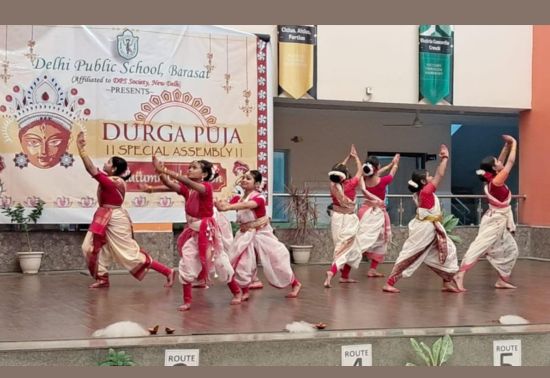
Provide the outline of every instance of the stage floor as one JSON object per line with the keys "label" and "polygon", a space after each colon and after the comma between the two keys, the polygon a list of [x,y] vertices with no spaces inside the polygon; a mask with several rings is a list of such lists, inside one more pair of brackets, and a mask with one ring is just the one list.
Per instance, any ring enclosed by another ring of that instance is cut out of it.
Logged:
{"label": "stage floor", "polygon": [[[148,327],[159,323],[162,331],[166,325],[176,329],[175,335],[194,335],[281,332],[291,321],[325,322],[328,330],[345,330],[438,327],[481,326],[497,325],[499,316],[511,314],[522,316],[534,324],[550,324],[550,276],[548,272],[550,262],[521,260],[517,263],[512,279],[518,290],[497,290],[492,287],[496,279],[496,274],[487,261],[481,261],[468,275],[465,282],[468,292],[459,294],[440,292],[440,278],[425,266],[421,267],[413,277],[399,281],[400,294],[382,293],[383,278],[374,279],[365,277],[368,265],[363,263],[358,271],[352,271],[352,277],[361,281],[354,284],[340,284],[333,279],[333,288],[325,289],[322,285],[327,265],[292,266],[304,286],[298,299],[284,299],[288,289],[280,290],[270,287],[260,274],[265,286],[263,290],[253,290],[249,301],[237,306],[229,305],[231,295],[226,285],[217,283],[208,289],[193,289],[193,308],[184,314],[175,310],[182,302],[182,288],[178,283],[171,289],[163,289],[164,277],[151,271],[140,283],[127,274],[112,274],[110,289],[87,289],[93,279],[79,272],[47,273],[31,276],[16,274],[0,274],[0,342],[17,341],[88,339],[95,330],[118,321],[130,320]],[[382,264],[379,269],[387,275],[393,264]]]}

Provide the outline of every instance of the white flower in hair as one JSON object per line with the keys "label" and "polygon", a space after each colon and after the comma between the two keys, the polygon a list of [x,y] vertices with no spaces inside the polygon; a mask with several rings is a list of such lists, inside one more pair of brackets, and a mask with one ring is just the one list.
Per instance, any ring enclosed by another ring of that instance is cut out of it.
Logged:
{"label": "white flower in hair", "polygon": [[478,169],[477,171],[476,169],[476,174],[480,176],[481,176],[485,175],[486,171],[482,169]]}
{"label": "white flower in hair", "polygon": [[363,171],[365,171],[365,168],[368,168],[369,173],[365,173],[366,176],[372,176],[374,173],[374,166],[369,162],[368,162],[363,165]]}
{"label": "white flower in hair", "polygon": [[408,185],[412,187],[417,188],[419,187],[417,183],[412,180],[409,180],[408,183]]}
{"label": "white flower in hair", "polygon": [[339,177],[342,181],[346,179],[347,177],[345,173],[338,171],[333,170],[328,173],[329,179],[331,176],[335,176]]}
{"label": "white flower in hair", "polygon": [[213,164],[211,169],[212,173],[213,176],[217,174],[219,174],[219,168],[215,165]]}

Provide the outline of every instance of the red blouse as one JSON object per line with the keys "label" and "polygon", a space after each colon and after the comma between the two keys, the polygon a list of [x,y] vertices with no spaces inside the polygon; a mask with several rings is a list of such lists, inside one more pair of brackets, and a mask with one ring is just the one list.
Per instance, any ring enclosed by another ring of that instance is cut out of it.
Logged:
{"label": "red blouse", "polygon": [[510,192],[509,188],[505,185],[500,186],[494,185],[493,185],[491,181],[488,185],[489,185],[489,193],[498,200],[502,202],[504,202],[507,198]]}
{"label": "red blouse", "polygon": [[99,184],[97,194],[99,206],[107,205],[116,206],[120,206],[123,204],[125,195],[125,185],[123,181],[115,181],[102,171],[98,171],[96,175],[92,176]]}
{"label": "red blouse", "polygon": [[[359,177],[353,177],[353,178],[346,180],[342,183],[343,189],[345,196],[349,198],[350,200],[354,201],[356,196],[356,187],[358,186],[359,182]],[[340,206],[340,204],[338,200],[335,195],[331,193],[332,200],[335,205]]]}
{"label": "red blouse", "polygon": [[[257,203],[257,207],[251,210],[253,210],[254,211],[256,218],[260,218],[266,215],[266,210],[265,199],[261,196],[259,195],[254,198],[253,198],[248,201],[253,201]],[[230,201],[229,202],[230,204],[234,204],[239,202],[241,198],[241,197],[237,195],[233,197],[232,197]]]}
{"label": "red blouse", "polygon": [[203,182],[202,184],[205,188],[205,192],[201,193],[195,190],[190,189],[184,184],[180,182],[180,189],[179,194],[185,197],[185,209],[186,213],[195,218],[204,218],[213,216],[213,191],[212,184],[208,182]]}
{"label": "red blouse", "polygon": [[435,198],[434,194],[436,190],[436,186],[431,183],[427,183],[421,190],[419,194],[419,207],[427,209],[431,209],[435,204]]}
{"label": "red blouse", "polygon": [[371,193],[375,195],[383,201],[385,200],[386,192],[386,187],[391,183],[393,179],[393,175],[388,175],[381,177],[379,183],[376,185],[372,187],[366,187],[367,190]]}

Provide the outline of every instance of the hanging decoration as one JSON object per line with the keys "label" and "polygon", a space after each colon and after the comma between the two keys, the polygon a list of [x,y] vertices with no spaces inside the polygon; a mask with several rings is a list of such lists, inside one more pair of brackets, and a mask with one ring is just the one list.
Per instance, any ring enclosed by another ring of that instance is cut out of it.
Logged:
{"label": "hanging decoration", "polygon": [[239,107],[246,115],[248,117],[251,112],[253,111],[254,107],[254,106],[250,104],[250,102],[251,90],[249,89],[248,74],[248,38],[246,38],[245,41],[246,45],[245,52],[246,56],[245,57],[245,63],[246,85],[246,89],[243,91],[244,103],[245,104]]}
{"label": "hanging decoration", "polygon": [[31,37],[29,41],[28,40],[27,45],[29,48],[29,52],[25,54],[25,58],[26,56],[31,62],[33,65],[35,60],[38,56],[34,51],[34,46],[35,48],[36,43],[34,39],[34,25],[31,25]]}
{"label": "hanging decoration", "polygon": [[204,66],[207,70],[209,75],[212,72],[215,67],[212,63],[213,58],[212,47],[212,36],[213,35],[209,34],[209,51],[207,54],[208,64]]}
{"label": "hanging decoration", "polygon": [[222,86],[226,92],[228,94],[232,87],[230,83],[231,76],[229,72],[229,61],[228,36],[226,36],[226,73],[224,74],[225,84]]}
{"label": "hanging decoration", "polygon": [[7,46],[8,42],[8,25],[6,25],[5,34],[5,54],[4,59],[2,63],[2,73],[0,73],[0,79],[2,79],[6,84],[8,81],[12,76],[8,71],[9,70],[8,51]]}

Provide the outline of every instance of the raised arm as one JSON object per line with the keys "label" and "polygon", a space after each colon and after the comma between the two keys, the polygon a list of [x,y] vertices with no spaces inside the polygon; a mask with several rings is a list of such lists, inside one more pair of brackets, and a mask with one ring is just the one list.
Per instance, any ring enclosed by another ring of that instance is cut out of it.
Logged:
{"label": "raised arm", "polygon": [[139,189],[143,191],[148,193],[161,192],[179,192],[179,185],[173,181],[168,178],[165,174],[160,174],[159,177],[161,181],[162,181],[164,185],[155,186],[147,184],[140,184]]}
{"label": "raised arm", "polygon": [[432,183],[435,187],[439,187],[438,186],[445,174],[449,157],[449,152],[447,147],[443,144],[442,144],[440,148],[439,156],[441,160],[438,167],[437,168],[436,173],[432,182]]}
{"label": "raised arm", "polygon": [[398,169],[400,158],[400,154],[396,154],[393,159],[391,165],[391,169],[389,174],[394,177]]}
{"label": "raised arm", "polygon": [[350,157],[354,158],[356,165],[356,172],[355,177],[360,178],[362,175],[362,164],[357,152],[357,151],[354,145],[352,145],[351,148]]}
{"label": "raised arm", "polygon": [[99,172],[97,168],[93,163],[92,161],[87,154],[85,150],[86,144],[84,133],[82,131],[78,133],[77,140],[77,145],[79,153],[79,154],[88,173],[92,176],[96,176]]}
{"label": "raised arm", "polygon": [[517,141],[512,137],[508,135],[503,135],[503,139],[505,140],[506,144],[502,151],[507,150],[508,154],[506,162],[503,169],[499,172],[493,180],[492,183],[497,186],[502,186],[505,182],[509,175],[515,163],[517,146]]}
{"label": "raised arm", "polygon": [[[206,190],[204,185],[200,183],[194,181],[188,178],[187,176],[178,174],[178,173],[167,169],[161,161],[155,156],[153,156],[152,161],[156,171],[159,173],[166,175],[184,184],[188,187],[197,191],[200,193],[204,193]],[[178,190],[179,192],[179,187]]]}
{"label": "raised arm", "polygon": [[254,201],[239,202],[232,204],[227,203],[226,201],[220,201],[215,203],[216,207],[219,211],[241,210],[250,209],[254,209],[258,207],[258,203]]}
{"label": "raised arm", "polygon": [[502,136],[505,141],[505,143],[502,149],[498,158],[498,160],[505,164],[510,151],[511,146],[511,142],[506,138],[512,138],[510,139],[514,140],[511,136],[507,135],[504,135]]}

